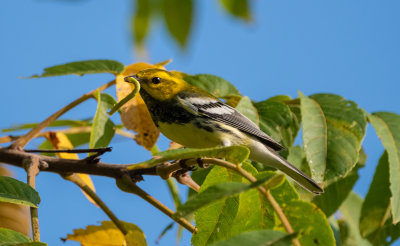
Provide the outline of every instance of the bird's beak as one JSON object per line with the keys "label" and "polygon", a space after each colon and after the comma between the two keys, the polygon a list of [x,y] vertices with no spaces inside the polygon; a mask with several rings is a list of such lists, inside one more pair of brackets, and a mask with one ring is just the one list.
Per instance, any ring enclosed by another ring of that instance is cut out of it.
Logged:
{"label": "bird's beak", "polygon": [[133,76],[128,76],[124,78],[125,83],[126,82],[130,82],[128,78],[132,77],[133,78],[139,82],[140,82],[139,77],[138,79],[137,75],[131,75]]}

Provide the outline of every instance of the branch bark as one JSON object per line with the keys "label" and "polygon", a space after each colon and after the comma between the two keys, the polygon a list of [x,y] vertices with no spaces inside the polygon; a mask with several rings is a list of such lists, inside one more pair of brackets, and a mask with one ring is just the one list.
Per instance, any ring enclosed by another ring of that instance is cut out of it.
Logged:
{"label": "branch bark", "polygon": [[[37,157],[36,156],[32,156],[32,157],[24,159],[22,163],[22,164],[25,169],[27,173],[27,182],[34,190],[35,188],[35,179],[37,175],[39,172],[39,162]],[[33,207],[30,207],[31,221],[32,231],[33,241],[38,242],[40,242],[40,233],[39,226],[38,213],[38,209]]]}

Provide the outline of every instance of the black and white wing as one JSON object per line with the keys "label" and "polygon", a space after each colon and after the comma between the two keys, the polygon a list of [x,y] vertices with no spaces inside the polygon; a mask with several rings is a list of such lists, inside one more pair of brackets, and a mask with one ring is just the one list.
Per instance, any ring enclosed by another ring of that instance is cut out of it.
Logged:
{"label": "black and white wing", "polygon": [[215,98],[216,99],[205,97],[192,97],[188,97],[180,98],[181,103],[185,105],[189,109],[199,113],[202,115],[211,119],[225,124],[238,129],[243,132],[248,134],[258,139],[267,146],[277,151],[284,149],[284,147],[265,133],[259,129],[259,127],[246,117],[235,109]]}

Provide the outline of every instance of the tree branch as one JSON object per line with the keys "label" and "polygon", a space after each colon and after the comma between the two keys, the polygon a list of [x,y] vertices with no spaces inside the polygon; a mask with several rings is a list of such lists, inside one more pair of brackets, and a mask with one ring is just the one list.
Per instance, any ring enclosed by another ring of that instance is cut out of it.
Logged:
{"label": "tree branch", "polygon": [[115,84],[116,82],[117,81],[113,80],[88,93],[83,95],[58,111],[53,114],[34,128],[25,135],[24,136],[19,138],[14,142],[11,144],[9,148],[14,149],[19,148],[23,148],[29,141],[37,136],[44,128],[48,127],[51,123],[57,119],[62,115],[78,105],[83,102],[91,98],[95,95],[96,91],[102,91]]}
{"label": "tree branch", "polygon": [[[25,169],[27,173],[27,182],[34,190],[35,188],[35,178],[39,172],[39,161],[37,157],[33,156],[23,160],[23,166]],[[39,226],[38,213],[38,209],[34,207],[30,207],[31,221],[32,231],[33,241],[38,242],[40,242],[40,233]]]}

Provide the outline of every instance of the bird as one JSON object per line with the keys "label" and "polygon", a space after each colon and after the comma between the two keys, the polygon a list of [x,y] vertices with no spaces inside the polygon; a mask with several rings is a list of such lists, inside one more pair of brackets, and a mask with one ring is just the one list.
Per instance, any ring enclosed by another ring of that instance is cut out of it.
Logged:
{"label": "bird", "polygon": [[163,69],[153,68],[143,70],[131,76],[125,77],[125,81],[129,81],[129,77],[136,79],[140,85],[139,92],[145,103],[155,124],[162,134],[171,140],[188,148],[210,148],[220,146],[228,146],[239,145],[247,147],[250,151],[249,159],[277,169],[288,175],[301,186],[312,193],[320,194],[324,191],[316,182],[279,155],[278,151],[285,149],[282,145],[266,134],[254,123],[245,116],[213,95],[201,89],[190,84],[177,74]]}

